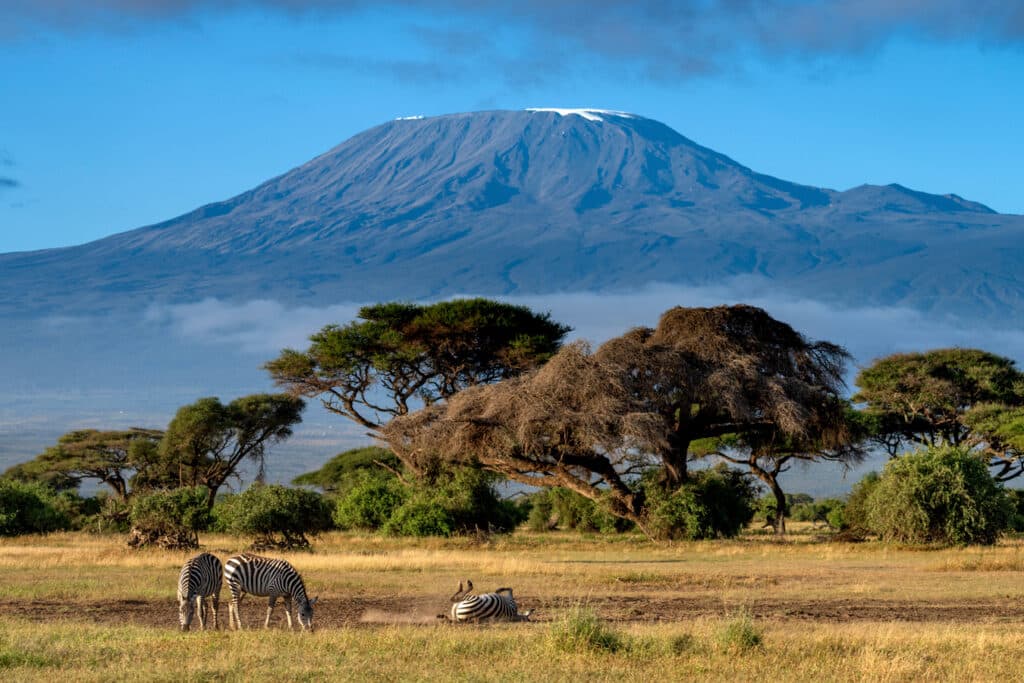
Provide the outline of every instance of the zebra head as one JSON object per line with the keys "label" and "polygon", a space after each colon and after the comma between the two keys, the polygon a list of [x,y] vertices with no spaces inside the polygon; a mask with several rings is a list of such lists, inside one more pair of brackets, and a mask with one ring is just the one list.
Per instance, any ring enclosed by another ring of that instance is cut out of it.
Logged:
{"label": "zebra head", "polygon": [[184,632],[189,630],[192,621],[195,615],[195,599],[191,596],[179,596],[179,617],[180,629]]}
{"label": "zebra head", "polygon": [[319,598],[315,597],[310,600],[299,601],[297,614],[300,625],[303,630],[309,629],[311,632],[313,628],[312,622],[313,618],[313,606]]}
{"label": "zebra head", "polygon": [[467,588],[463,590],[463,583],[460,581],[457,592],[450,597],[450,602],[456,603],[464,599],[473,592],[474,587],[472,581],[467,579]]}
{"label": "zebra head", "polygon": [[518,612],[514,618],[514,621],[530,621],[529,617],[533,612],[533,610],[527,610],[523,612]]}

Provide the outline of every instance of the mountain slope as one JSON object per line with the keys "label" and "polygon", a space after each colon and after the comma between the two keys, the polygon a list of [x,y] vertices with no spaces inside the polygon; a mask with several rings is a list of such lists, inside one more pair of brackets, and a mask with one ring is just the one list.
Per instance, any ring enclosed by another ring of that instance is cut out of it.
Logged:
{"label": "mountain slope", "polygon": [[757,173],[649,119],[619,113],[536,110],[483,112],[389,122],[360,134],[307,163],[232,199],[203,207],[178,218],[72,248],[0,256],[0,315],[17,316],[108,310],[213,297],[240,301],[259,297],[314,304],[464,293],[494,294],[628,288],[654,281],[702,285],[753,274],[789,291],[840,303],[902,305],[1024,323],[1024,283],[1014,251],[1024,238],[1024,217],[1002,215],[953,195],[929,195],[898,186],[862,186],[843,192],[798,185]]}

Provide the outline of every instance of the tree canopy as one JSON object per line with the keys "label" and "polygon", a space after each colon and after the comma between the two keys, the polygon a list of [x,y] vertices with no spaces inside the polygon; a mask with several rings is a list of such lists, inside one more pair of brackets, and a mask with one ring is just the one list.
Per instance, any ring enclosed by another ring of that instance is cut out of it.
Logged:
{"label": "tree canopy", "polygon": [[403,415],[419,404],[430,405],[467,387],[499,381],[532,369],[555,354],[569,328],[551,320],[549,314],[537,314],[527,308],[479,298],[463,299],[424,305],[405,303],[385,303],[361,308],[357,320],[342,326],[330,325],[310,337],[311,345],[305,352],[286,348],[276,359],[264,364],[274,381],[294,396],[318,397],[326,409],[376,432],[390,418]]}
{"label": "tree canopy", "polygon": [[644,496],[630,485],[636,475],[652,468],[660,469],[665,488],[676,489],[686,482],[690,446],[695,440],[733,434],[777,433],[821,443],[826,448],[841,444],[849,437],[841,395],[847,353],[832,343],[809,340],[760,309],[741,305],[709,308],[673,308],[663,314],[656,329],[637,328],[607,342],[594,352],[584,343],[569,344],[537,371],[491,385],[472,387],[450,397],[448,401],[393,420],[382,432],[394,451],[405,460],[473,460],[516,481],[538,486],[563,486],[592,499],[606,501],[612,512],[645,527]]}
{"label": "tree canopy", "polygon": [[1022,473],[1024,465],[1021,461],[1024,427],[1024,373],[1017,369],[1013,360],[978,349],[950,348],[917,353],[895,354],[878,360],[860,372],[855,380],[858,390],[852,400],[865,404],[863,413],[872,426],[874,437],[894,457],[909,446],[961,445],[979,448],[987,453],[999,479],[1007,479]]}
{"label": "tree canopy", "polygon": [[13,467],[5,474],[14,479],[39,481],[58,489],[76,489],[85,479],[95,479],[109,487],[118,499],[126,501],[130,492],[130,484],[147,479],[157,465],[154,456],[156,443],[163,437],[163,431],[133,428],[119,431],[88,429],[72,431],[60,437],[55,445],[31,461]]}
{"label": "tree canopy", "polygon": [[258,468],[257,478],[261,479],[267,447],[290,436],[294,425],[300,422],[304,404],[303,400],[284,394],[256,394],[238,398],[225,406],[217,397],[203,398],[178,410],[160,444],[160,454],[165,465],[177,467],[179,486],[205,486],[208,491],[207,505],[212,508],[218,490],[229,478],[236,477],[239,466],[245,458],[255,462]]}

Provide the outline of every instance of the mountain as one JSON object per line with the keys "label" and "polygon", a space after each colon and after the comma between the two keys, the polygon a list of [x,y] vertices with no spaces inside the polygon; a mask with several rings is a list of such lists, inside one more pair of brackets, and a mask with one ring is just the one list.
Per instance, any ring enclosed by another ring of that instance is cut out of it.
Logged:
{"label": "mountain", "polygon": [[759,173],[690,140],[661,123],[631,114],[593,110],[496,111],[395,120],[365,131],[303,165],[228,200],[204,206],[177,218],[75,247],[0,255],[0,314],[8,319],[138,309],[156,302],[188,302],[214,297],[230,301],[265,299],[309,305],[394,298],[409,299],[465,293],[492,295],[635,288],[647,282],[705,285],[751,275],[782,290],[840,304],[905,306],[1016,325],[1024,321],[1024,280],[1016,250],[1024,240],[1024,216],[1003,215],[954,195],[929,195],[897,185],[864,185],[843,192],[791,183]]}

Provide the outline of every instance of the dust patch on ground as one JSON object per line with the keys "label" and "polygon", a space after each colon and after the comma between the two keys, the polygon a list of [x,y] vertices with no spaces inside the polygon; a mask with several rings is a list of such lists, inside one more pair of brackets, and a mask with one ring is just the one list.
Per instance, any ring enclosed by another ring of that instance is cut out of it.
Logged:
{"label": "dust patch on ground", "polygon": [[[758,619],[807,622],[956,622],[991,623],[1024,621],[1024,607],[1007,600],[973,600],[969,602],[853,599],[845,598],[826,600],[779,600],[755,598],[741,604],[726,604],[721,600],[702,598],[595,596],[580,600],[567,596],[546,600],[525,596],[519,601],[523,607],[535,610],[532,622],[551,622],[578,604],[584,604],[605,620],[622,623],[657,623],[686,622],[698,618],[726,618],[740,609]],[[6,615],[37,622],[67,621],[177,628],[177,604],[175,600],[125,600],[91,601],[21,600],[0,599],[0,611]],[[431,625],[448,623],[436,616],[447,612],[449,605],[445,599],[323,596],[316,606],[314,622],[317,628],[366,627],[382,624],[412,624]],[[262,627],[266,612],[266,601],[249,599],[241,603],[242,620],[246,628]],[[272,627],[286,628],[283,609],[280,605],[274,612]],[[227,625],[228,602],[222,600],[219,617],[221,628]]]}

